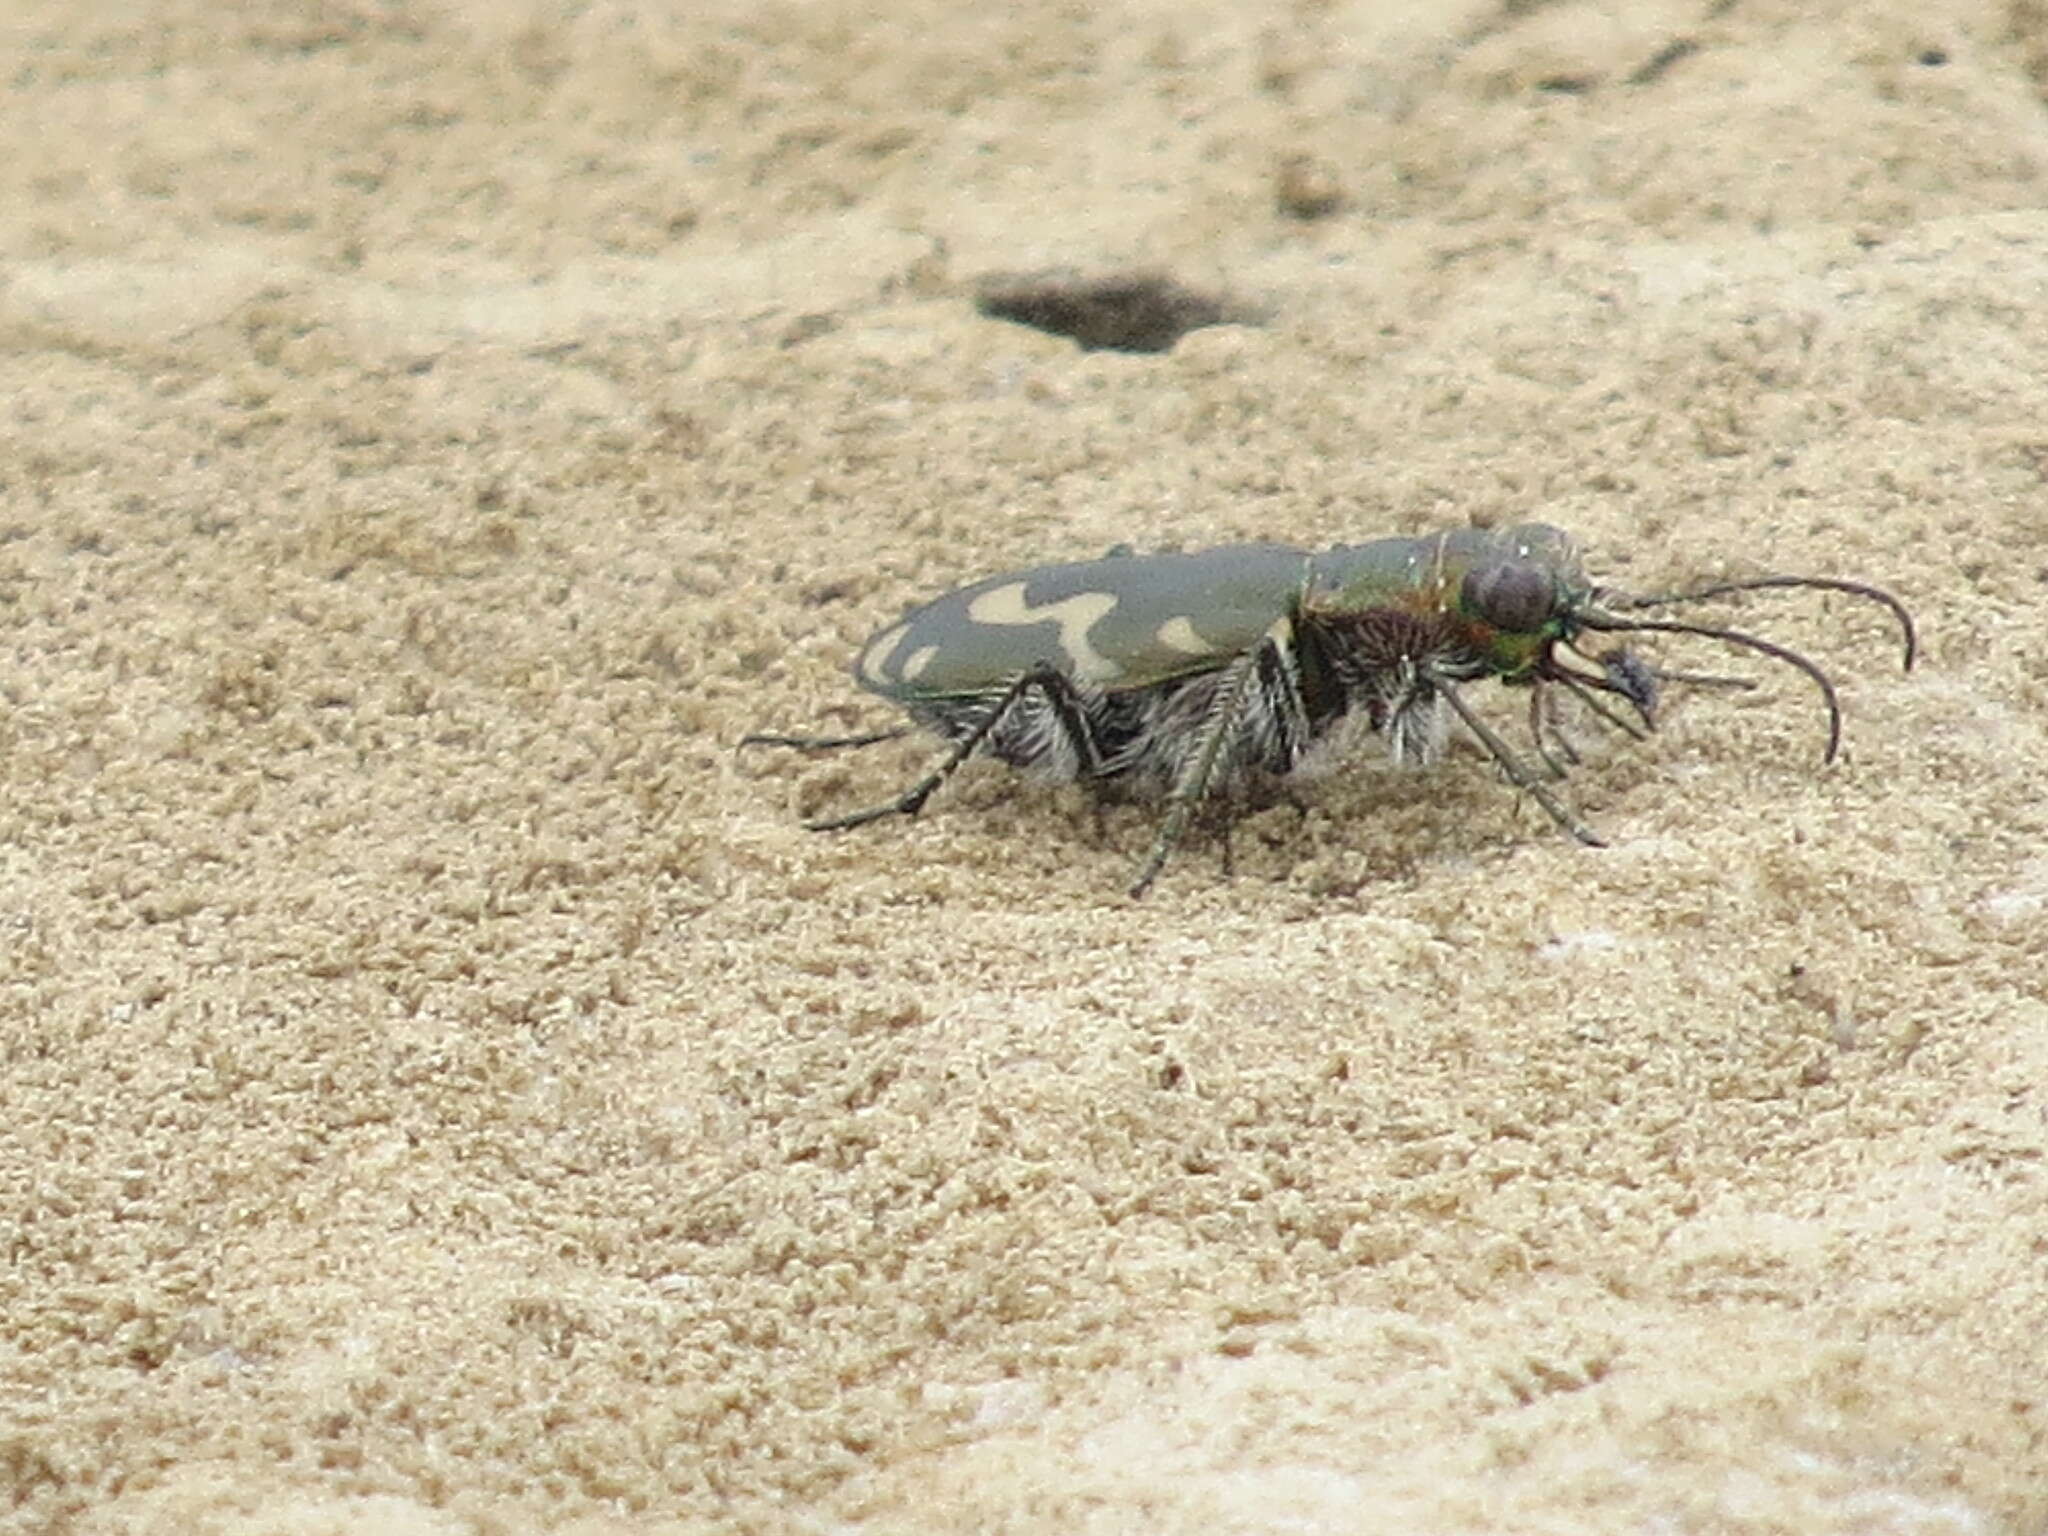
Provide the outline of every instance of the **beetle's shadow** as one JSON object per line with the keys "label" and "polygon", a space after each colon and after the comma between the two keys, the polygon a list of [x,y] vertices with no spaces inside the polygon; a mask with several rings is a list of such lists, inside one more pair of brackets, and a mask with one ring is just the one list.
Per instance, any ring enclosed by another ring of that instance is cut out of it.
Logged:
{"label": "beetle's shadow", "polygon": [[[1478,740],[1454,730],[1442,760],[1428,767],[1396,768],[1377,754],[1372,733],[1349,744],[1308,777],[1259,774],[1192,811],[1185,837],[1218,877],[1286,885],[1298,867],[1342,862],[1346,886],[1415,878],[1433,859],[1472,857],[1529,839],[1529,827],[1516,802],[1527,803]],[[949,837],[980,836],[1015,870],[1017,840],[1046,851],[1059,871],[1070,870],[1085,854],[1129,864],[1140,860],[1166,814],[1162,795],[1130,779],[1078,783],[1019,775],[995,758],[976,754],[931,787],[941,792],[909,814],[890,814],[890,803],[826,829],[855,837],[919,836],[907,822],[946,824]],[[861,797],[864,785],[907,782],[931,764],[931,741],[925,733],[904,726],[836,736],[749,736],[741,744],[795,747],[785,771],[796,775],[793,793],[799,813],[812,820]],[[1615,761],[1638,755],[1598,744],[1606,734],[1582,724],[1568,706],[1550,726],[1569,769],[1558,778],[1581,789],[1595,776],[1608,782],[1608,804],[1651,770]],[[850,750],[898,742],[887,754]]]}
{"label": "beetle's shadow", "polygon": [[[1211,879],[1285,885],[1299,868],[1343,862],[1347,887],[1413,879],[1434,859],[1472,857],[1529,840],[1529,829],[1518,799],[1477,743],[1455,736],[1445,761],[1427,769],[1404,769],[1356,759],[1308,782],[1265,779],[1203,806],[1190,818],[1185,837],[1196,868],[1206,865]],[[895,816],[838,834],[856,838],[904,838],[914,849],[924,827],[943,827],[955,857],[965,847],[958,838],[977,837],[1006,868],[1018,870],[1018,845],[1039,849],[1050,874],[1101,858],[1114,870],[1139,862],[1159,828],[1163,801],[1114,781],[1090,786],[1022,777],[995,760],[977,757],[948,779],[943,792],[914,816]],[[930,762],[925,738],[912,731],[892,753],[840,755],[821,748],[795,758],[794,804],[807,820],[859,799],[875,784],[903,782]],[[1612,772],[1611,761],[1582,762],[1571,781],[1583,783],[1590,771]]]}

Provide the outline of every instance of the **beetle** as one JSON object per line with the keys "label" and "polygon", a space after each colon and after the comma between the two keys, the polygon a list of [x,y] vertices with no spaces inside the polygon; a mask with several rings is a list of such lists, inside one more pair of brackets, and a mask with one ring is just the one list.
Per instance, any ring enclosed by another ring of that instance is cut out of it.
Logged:
{"label": "beetle", "polygon": [[[1396,765],[1429,765],[1441,755],[1453,720],[1477,739],[1513,787],[1532,796],[1560,829],[1588,846],[1601,843],[1549,787],[1574,756],[1551,717],[1550,689],[1571,692],[1608,725],[1641,739],[1654,726],[1660,681],[1747,683],[1661,671],[1624,646],[1596,655],[1579,647],[1584,636],[1654,632],[1705,637],[1767,656],[1801,671],[1818,687],[1827,716],[1825,762],[1838,755],[1843,717],[1833,680],[1798,651],[1740,630],[1645,615],[1648,611],[1774,588],[1836,591],[1882,604],[1898,623],[1909,670],[1918,646],[1912,615],[1892,593],[1865,583],[1813,576],[1761,576],[1666,595],[1632,596],[1591,582],[1574,538],[1549,524],[1525,523],[1499,529],[1465,528],[1311,551],[1280,544],[1243,544],[1190,553],[1130,554],[1002,573],[942,595],[871,636],[853,664],[858,683],[907,711],[914,725],[851,736],[748,735],[741,743],[818,751],[894,740],[921,726],[951,743],[927,774],[885,803],[808,823],[816,831],[845,830],[897,815],[913,816],[962,763],[977,753],[1098,791],[1161,799],[1164,814],[1128,894],[1143,896],[1200,810],[1252,801],[1305,768],[1358,725],[1380,736]],[[1470,706],[1464,687],[1487,678],[1531,690],[1528,726],[1540,767],[1532,765]]]}

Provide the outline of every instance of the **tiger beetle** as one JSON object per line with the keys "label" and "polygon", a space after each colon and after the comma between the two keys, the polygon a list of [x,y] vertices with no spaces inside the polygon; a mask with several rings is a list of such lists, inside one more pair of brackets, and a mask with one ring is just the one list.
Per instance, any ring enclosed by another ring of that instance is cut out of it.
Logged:
{"label": "tiger beetle", "polygon": [[[1745,681],[1660,670],[1623,646],[1597,655],[1579,646],[1587,634],[1668,633],[1706,637],[1768,656],[1801,671],[1818,687],[1827,716],[1825,762],[1835,760],[1843,719],[1834,683],[1812,660],[1782,645],[1738,630],[1643,614],[1738,593],[1797,588],[1847,593],[1887,607],[1902,632],[1905,668],[1915,661],[1914,621],[1898,598],[1870,584],[1820,577],[1770,575],[1658,596],[1633,596],[1591,583],[1570,535],[1535,522],[1497,530],[1469,528],[1311,551],[1271,544],[1229,546],[1195,553],[1129,554],[1000,574],[943,595],[872,636],[854,663],[855,679],[952,744],[930,772],[886,803],[807,824],[816,831],[843,830],[897,815],[912,816],[966,759],[980,753],[1058,780],[1164,800],[1163,818],[1128,893],[1138,898],[1151,886],[1199,810],[1242,805],[1307,766],[1348,721],[1370,726],[1397,765],[1428,765],[1441,755],[1453,717],[1481,744],[1513,787],[1531,796],[1563,832],[1592,847],[1602,843],[1548,787],[1576,757],[1552,717],[1552,688],[1572,694],[1606,725],[1642,740],[1654,726],[1661,681],[1749,686]],[[1528,727],[1540,769],[1511,747],[1467,702],[1463,685],[1489,678],[1530,689]],[[904,726],[855,736],[748,735],[741,743],[817,751],[871,745],[909,734]]]}

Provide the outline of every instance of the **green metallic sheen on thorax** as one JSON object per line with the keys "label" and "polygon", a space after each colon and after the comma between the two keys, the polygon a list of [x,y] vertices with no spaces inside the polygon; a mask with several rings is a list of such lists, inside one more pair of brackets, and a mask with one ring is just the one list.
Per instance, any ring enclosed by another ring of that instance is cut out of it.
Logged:
{"label": "green metallic sheen on thorax", "polygon": [[[1533,669],[1551,643],[1570,637],[1572,613],[1591,596],[1576,541],[1566,532],[1546,524],[1526,523],[1499,529],[1462,528],[1420,537],[1382,539],[1359,545],[1341,546],[1313,555],[1302,607],[1306,617],[1340,623],[1347,617],[1391,609],[1436,621],[1455,645],[1483,659],[1492,674],[1511,680]],[[1535,629],[1503,629],[1487,622],[1466,600],[1466,577],[1500,561],[1528,564],[1547,574],[1554,584],[1554,599],[1545,621]]]}

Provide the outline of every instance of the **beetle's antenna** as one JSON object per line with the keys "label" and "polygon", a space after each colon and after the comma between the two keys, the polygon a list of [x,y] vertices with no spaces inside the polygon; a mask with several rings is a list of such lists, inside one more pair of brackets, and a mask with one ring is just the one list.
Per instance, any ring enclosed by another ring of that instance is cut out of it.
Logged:
{"label": "beetle's antenna", "polygon": [[1608,592],[1598,593],[1599,601],[1612,608],[1633,610],[1688,603],[1739,592],[1774,589],[1809,589],[1832,590],[1876,602],[1887,608],[1898,622],[1903,638],[1903,670],[1912,670],[1917,654],[1917,636],[1914,621],[1903,603],[1890,592],[1869,584],[1824,577],[1767,576],[1717,584],[1683,593],[1638,597]]}
{"label": "beetle's antenna", "polygon": [[[1754,650],[1783,662],[1805,673],[1820,689],[1830,718],[1824,761],[1832,764],[1838,753],[1843,719],[1835,686],[1823,670],[1805,656],[1786,647],[1740,631],[1672,620],[1626,620],[1612,616],[1581,615],[1579,621],[1584,628],[1605,632],[1635,632],[1644,631],[1695,635]],[[1654,598],[1647,601],[1657,603],[1685,600],[1680,598]],[[1794,579],[1773,579],[1776,585]],[[1910,655],[1910,624],[1908,620],[1909,650]],[[1875,594],[1875,589],[1861,589]]]}

